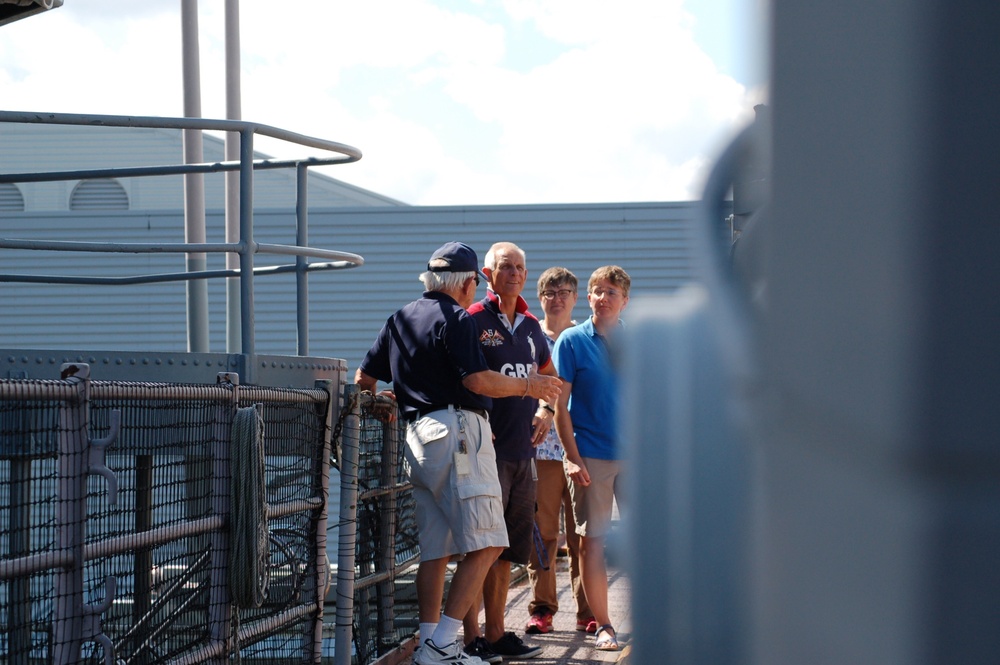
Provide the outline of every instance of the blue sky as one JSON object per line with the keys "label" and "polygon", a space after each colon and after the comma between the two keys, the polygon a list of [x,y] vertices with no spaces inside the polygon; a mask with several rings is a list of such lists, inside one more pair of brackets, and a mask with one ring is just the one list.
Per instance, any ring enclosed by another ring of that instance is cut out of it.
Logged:
{"label": "blue sky", "polygon": [[[397,0],[350,3],[340,0],[296,0],[277,13],[273,2],[245,0],[240,3],[243,118],[356,146],[365,154],[360,162],[328,169],[329,175],[412,204],[437,205],[691,200],[697,198],[706,169],[727,139],[753,116],[753,105],[766,100],[763,43],[764,11],[757,0]],[[180,0],[66,0],[63,7],[0,28],[0,98],[8,110],[174,116],[182,114]],[[200,0],[199,9],[203,117],[225,117],[223,0]],[[302,156],[282,144],[259,142],[257,147],[276,156]]]}

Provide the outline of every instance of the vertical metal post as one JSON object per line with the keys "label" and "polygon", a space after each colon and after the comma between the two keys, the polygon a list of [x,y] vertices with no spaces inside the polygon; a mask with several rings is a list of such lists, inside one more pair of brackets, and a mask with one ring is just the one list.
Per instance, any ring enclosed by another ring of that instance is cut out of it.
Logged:
{"label": "vertical metal post", "polygon": [[382,642],[394,635],[394,610],[395,588],[395,542],[397,514],[396,507],[396,478],[399,420],[383,423],[383,438],[380,487],[393,489],[383,494],[380,500],[382,507],[380,511],[379,523],[381,547],[379,554],[379,570],[383,573],[390,573],[384,580],[378,583],[379,598],[378,633],[381,638],[379,646],[380,656],[384,647],[393,645]]}
{"label": "vertical metal post", "polygon": [[[189,117],[201,117],[201,112],[197,10],[197,0],[183,0],[187,14],[185,21],[185,115]],[[207,507],[206,492],[201,490],[209,477],[212,462],[200,450],[193,453],[187,452],[184,457],[185,473],[185,484],[190,500],[184,503],[187,515],[200,515]],[[204,179],[203,174],[187,174],[185,178],[186,216],[192,229],[188,242],[206,242]],[[209,334],[207,292],[208,286],[205,280],[188,281],[189,293],[196,291],[203,300],[202,311],[189,316],[189,352],[209,352]],[[151,550],[147,549],[137,552],[135,564],[136,616],[143,616],[150,606],[149,579],[153,563]],[[185,163],[204,161],[202,146],[202,132],[198,130],[185,130]],[[151,503],[153,455],[140,455],[137,459],[137,481],[140,468],[148,483],[144,492],[137,495],[137,501],[141,496]],[[189,565],[195,561],[208,543],[208,537],[200,536],[186,539]],[[151,504],[144,510],[137,505],[136,525],[137,531],[148,529],[152,526]],[[207,262],[204,254],[189,255],[189,270],[206,269]],[[197,147],[190,155],[186,152],[189,139]],[[140,465],[140,460],[150,466],[148,471]],[[144,529],[140,521],[146,522]]]}
{"label": "vertical metal post", "polygon": [[[255,353],[254,326],[254,278],[253,273],[255,248],[253,233],[253,152],[254,132],[248,128],[241,131],[240,156],[240,311],[242,353],[249,357],[248,369],[253,373],[255,369],[253,357]],[[253,376],[245,377],[249,383],[253,383]]]}
{"label": "vertical metal post", "polygon": [[[10,558],[15,558],[28,555],[30,551],[31,533],[31,499],[32,461],[30,457],[20,458],[11,450],[9,498],[10,517],[8,545]],[[30,576],[23,576],[10,580],[8,590],[9,617],[8,628],[10,641],[8,654],[13,664],[28,663],[31,649],[31,611]],[[30,450],[28,436],[20,437],[23,441],[26,450]]]}
{"label": "vertical metal post", "polygon": [[629,482],[646,513],[636,518],[629,515],[630,567],[645,581],[633,589],[636,641],[633,649],[637,662],[647,664],[665,662],[680,665],[747,663],[749,518],[745,444],[739,434],[730,398],[740,362],[720,337],[736,333],[734,328],[717,328],[716,305],[705,287],[690,285],[669,296],[636,298],[631,304],[626,343],[620,345],[622,374],[633,378],[623,383],[621,401],[622,427],[620,441],[633,447],[625,451],[625,460],[642,460],[630,469]]}
{"label": "vertical metal post", "polygon": [[[308,264],[306,256],[296,256],[296,304],[297,320],[298,356],[307,356],[309,352],[308,275],[306,268]],[[300,162],[296,166],[297,185],[296,214],[296,244],[300,247],[308,247],[308,201],[307,182],[308,170],[306,165]]]}
{"label": "vertical metal post", "polygon": [[56,524],[59,549],[71,553],[70,565],[56,570],[53,626],[53,648],[52,655],[54,663],[74,663],[80,660],[83,637],[84,603],[84,583],[83,550],[85,534],[88,437],[88,417],[90,374],[88,365],[76,365],[76,374],[67,380],[79,388],[78,399],[62,403],[59,421],[58,499],[56,509]]}
{"label": "vertical metal post", "polygon": [[[136,550],[133,569],[134,590],[132,619],[135,626],[143,625],[143,629],[135,634],[131,651],[139,656],[139,664],[147,662],[148,654],[145,650],[139,655],[139,649],[146,639],[151,628],[148,622],[141,623],[151,608],[152,574],[153,560],[151,547],[141,547]],[[152,513],[153,509],[152,489],[153,479],[153,455],[146,453],[136,455],[135,500],[134,526],[136,534],[151,530],[153,521]]]}
{"label": "vertical metal post", "polygon": [[[198,41],[198,0],[181,0],[182,36],[183,102],[185,118],[201,118],[200,71],[200,61]],[[203,280],[191,280],[186,282],[187,296],[187,318],[188,352],[209,352],[207,281]],[[206,243],[206,234],[204,174],[184,174],[185,243]],[[183,129],[182,134],[183,160],[185,164],[204,162],[202,130]],[[191,253],[186,256],[188,272],[203,271],[207,266],[206,254],[202,253]]]}
{"label": "vertical metal post", "polygon": [[[226,0],[225,13],[226,118],[230,120],[241,120],[239,0]],[[239,242],[240,174],[228,170],[225,175],[226,190],[225,204],[226,243]],[[227,339],[227,353],[237,353],[241,351],[240,324],[240,284],[238,279],[226,278],[228,312],[226,329]],[[237,161],[240,157],[240,142],[238,132],[227,132],[225,138],[225,156],[227,161]],[[226,268],[233,269],[239,267],[239,258],[231,254],[226,254]]]}
{"label": "vertical metal post", "polygon": [[[229,663],[228,654],[233,636],[231,631],[233,610],[228,585],[228,568],[230,540],[227,528],[211,532],[210,588],[209,595],[209,633],[211,642],[226,645],[212,662]],[[221,517],[228,525],[230,510],[230,485],[232,481],[230,462],[231,449],[230,442],[232,422],[238,402],[240,377],[232,373],[219,373],[217,382],[231,384],[233,391],[232,400],[226,404],[220,404],[216,411],[212,444],[214,449],[211,500],[213,513]]]}
{"label": "vertical metal post", "polygon": [[1000,395],[1000,318],[993,313],[1000,285],[1000,266],[995,259],[1000,231],[995,219],[1000,166],[999,88],[982,84],[1000,73],[1000,52],[996,48],[996,6],[985,21],[979,4],[969,0],[812,3],[778,0],[770,4],[773,18],[774,196],[763,244],[767,299],[760,316],[760,386],[754,402],[755,483],[762,512],[754,530],[761,543],[755,561],[754,663],[832,665],[843,663],[990,663],[1000,651],[1000,460],[998,403]]}
{"label": "vertical metal post", "polygon": [[[317,517],[315,525],[316,540],[314,546],[314,554],[316,562],[313,576],[306,581],[304,586],[303,603],[308,604],[314,603],[318,609],[316,619],[311,628],[311,634],[304,637],[311,643],[312,662],[317,663],[321,662],[325,595],[329,578],[329,563],[327,553],[328,501],[324,501]],[[315,388],[327,391],[328,397],[325,418],[324,438],[320,456],[316,492],[323,498],[329,497],[330,483],[329,473],[331,454],[331,436],[334,414],[338,413],[338,396],[334,391],[338,385],[330,380],[320,380],[315,383]]]}
{"label": "vertical metal post", "polygon": [[355,580],[356,527],[358,491],[358,475],[360,444],[360,418],[359,389],[357,385],[351,384],[344,387],[345,403],[351,405],[350,414],[346,416],[342,432],[343,439],[341,467],[340,522],[336,614],[335,665],[351,665],[354,584]]}

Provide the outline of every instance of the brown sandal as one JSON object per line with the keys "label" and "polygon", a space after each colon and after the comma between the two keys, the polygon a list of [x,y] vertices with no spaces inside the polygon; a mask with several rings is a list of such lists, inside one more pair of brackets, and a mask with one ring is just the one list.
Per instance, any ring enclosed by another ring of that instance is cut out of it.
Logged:
{"label": "brown sandal", "polygon": [[606,651],[615,651],[619,650],[619,646],[615,630],[609,623],[598,627],[595,635],[596,639],[595,646],[597,650]]}

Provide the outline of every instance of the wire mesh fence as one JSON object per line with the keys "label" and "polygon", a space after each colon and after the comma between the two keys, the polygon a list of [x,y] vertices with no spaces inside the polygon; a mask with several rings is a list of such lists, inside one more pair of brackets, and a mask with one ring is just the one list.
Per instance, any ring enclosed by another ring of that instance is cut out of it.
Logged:
{"label": "wire mesh fence", "polygon": [[[339,662],[369,665],[407,639],[417,628],[415,569],[419,557],[413,499],[401,451],[406,426],[385,414],[395,412],[395,404],[363,394],[337,418],[329,390],[297,390],[252,386],[90,381],[85,375],[60,381],[0,380],[0,661],[7,663],[112,663],[116,665],[205,662],[222,658],[250,663]],[[234,555],[237,523],[254,491],[240,475],[238,415],[248,409],[260,417],[261,431],[243,444],[261,447],[264,515],[250,520],[264,519],[266,583],[259,605],[233,600],[259,592],[260,574],[244,568]],[[338,646],[350,659],[338,659],[329,616],[333,567],[327,556],[328,538],[350,552],[349,565],[354,577],[349,598],[338,598],[350,611],[348,640]],[[358,417],[352,477],[341,484],[357,489],[354,498],[329,492],[330,465],[341,467],[343,419],[352,413]],[[351,501],[350,530],[327,518],[328,508]],[[238,585],[250,585],[250,594],[236,593]]]}
{"label": "wire mesh fence", "polygon": [[[357,497],[355,566],[356,580],[353,597],[354,665],[369,665],[415,633],[418,622],[414,574],[419,555],[412,488],[407,479],[401,446],[405,440],[405,425],[396,416],[396,404],[365,394],[360,398],[360,422],[357,451]],[[341,473],[349,465],[341,465]]]}
{"label": "wire mesh fence", "polygon": [[[196,663],[229,655],[253,663],[320,661],[323,600],[330,580],[326,551],[330,393],[324,390],[286,390],[255,387],[99,382],[72,377],[64,381],[0,381],[0,631],[0,653],[5,663]],[[266,569],[264,601],[258,606],[244,607],[231,603],[233,585],[253,584],[230,559],[228,526],[253,491],[236,483],[230,471],[237,446],[233,436],[233,414],[248,406],[261,414],[261,439],[249,442],[261,448]]]}

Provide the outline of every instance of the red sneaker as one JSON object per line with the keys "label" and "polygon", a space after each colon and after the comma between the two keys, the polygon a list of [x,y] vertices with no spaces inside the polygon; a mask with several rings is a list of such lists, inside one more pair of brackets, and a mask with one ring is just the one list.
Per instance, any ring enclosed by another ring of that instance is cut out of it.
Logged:
{"label": "red sneaker", "polygon": [[595,617],[590,617],[586,619],[577,619],[576,626],[576,630],[582,632],[584,631],[591,634],[595,634],[597,630],[597,623]]}
{"label": "red sneaker", "polygon": [[525,629],[525,634],[543,634],[553,632],[553,617],[551,613],[545,612],[539,612],[531,615]]}

